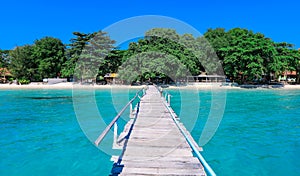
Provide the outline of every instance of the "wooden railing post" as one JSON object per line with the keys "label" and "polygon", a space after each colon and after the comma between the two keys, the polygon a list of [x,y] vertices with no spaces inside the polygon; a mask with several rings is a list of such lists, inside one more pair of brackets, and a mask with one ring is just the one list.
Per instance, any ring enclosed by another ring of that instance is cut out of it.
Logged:
{"label": "wooden railing post", "polygon": [[114,132],[113,143],[113,147],[112,145],[113,149],[117,149],[117,145],[118,133],[118,126],[116,121],[114,124]]}
{"label": "wooden railing post", "polygon": [[133,106],[131,102],[130,105],[130,113],[129,117],[132,118],[133,112]]}
{"label": "wooden railing post", "polygon": [[130,104],[130,114],[132,111],[132,102],[138,97],[140,98],[138,94],[143,90],[141,90],[136,93],[136,94],[123,108],[114,118],[110,123],[98,137],[95,141],[94,144],[97,146],[99,146],[99,144],[107,134],[111,128],[115,125],[116,125],[116,121],[120,118],[123,113],[128,107]]}
{"label": "wooden railing post", "polygon": [[168,95],[168,104],[170,107],[170,99],[171,95],[169,93]]}

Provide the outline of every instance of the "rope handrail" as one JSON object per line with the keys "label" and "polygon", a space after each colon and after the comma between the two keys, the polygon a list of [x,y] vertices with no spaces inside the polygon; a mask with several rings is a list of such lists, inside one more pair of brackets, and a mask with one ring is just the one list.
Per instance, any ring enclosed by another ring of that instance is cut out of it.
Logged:
{"label": "rope handrail", "polygon": [[[176,120],[176,116],[175,116],[173,111],[172,111],[170,106],[169,106],[164,102],[165,107],[167,108],[171,115],[173,120],[175,123],[177,127],[183,135],[188,143],[192,149],[196,156],[202,164],[204,168],[209,174],[209,175],[214,176],[216,176],[215,172],[213,170],[209,165],[204,158],[200,153],[197,148],[193,143],[192,141],[182,128],[180,126],[177,119]],[[170,95],[169,92],[168,94]]]}
{"label": "rope handrail", "polygon": [[140,92],[144,90],[144,88],[140,90],[136,93],[136,94],[123,108],[114,118],[101,134],[99,136],[95,141],[94,144],[97,146],[99,146],[100,142],[102,141],[109,131],[120,117],[130,104],[138,97],[140,98],[139,95]]}

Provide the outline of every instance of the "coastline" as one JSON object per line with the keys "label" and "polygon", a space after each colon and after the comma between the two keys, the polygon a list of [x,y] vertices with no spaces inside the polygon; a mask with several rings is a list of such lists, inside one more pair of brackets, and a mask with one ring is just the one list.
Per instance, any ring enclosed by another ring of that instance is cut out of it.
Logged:
{"label": "coastline", "polygon": [[145,86],[139,86],[121,85],[86,85],[74,84],[69,82],[67,83],[61,83],[49,85],[40,83],[41,84],[36,83],[32,83],[27,85],[6,84],[0,84],[0,90],[17,90],[44,89],[55,89],[60,90],[67,89],[65,90],[72,89],[141,89]]}
{"label": "coastline", "polygon": [[285,85],[283,89],[296,89],[300,90],[300,85]]}
{"label": "coastline", "polygon": [[[182,86],[169,86],[165,89],[191,89],[208,90],[249,90],[249,89],[233,86],[221,86],[221,84],[207,84],[203,83],[205,84],[198,84]],[[286,85],[282,88],[260,88],[250,89],[253,90],[262,90],[260,89],[269,90],[300,90],[300,85]]]}
{"label": "coastline", "polygon": [[[39,83],[33,83],[26,85],[6,84],[0,84],[0,90],[16,90],[37,89],[141,89],[146,86],[144,85],[137,86],[125,85],[85,85],[75,84],[69,82],[65,83],[60,83],[51,85]],[[196,84],[194,85],[174,86],[168,86],[163,89],[192,89],[207,90],[216,89],[220,90],[225,89],[223,90],[230,89],[244,89],[239,87],[225,86],[220,86],[220,84]],[[275,90],[300,90],[300,85],[286,85],[282,88],[278,88]]]}

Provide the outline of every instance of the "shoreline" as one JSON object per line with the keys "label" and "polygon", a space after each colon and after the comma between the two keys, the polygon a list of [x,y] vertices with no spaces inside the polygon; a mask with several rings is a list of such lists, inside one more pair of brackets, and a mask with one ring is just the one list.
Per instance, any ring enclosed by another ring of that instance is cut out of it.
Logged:
{"label": "shoreline", "polygon": [[51,85],[45,84],[40,84],[36,83],[25,85],[7,84],[0,84],[0,90],[25,90],[44,89],[63,90],[82,89],[93,89],[97,90],[104,89],[141,89],[145,86],[139,86],[121,85],[86,85],[74,84],[69,82],[67,83],[60,83]]}
{"label": "shoreline", "polygon": [[178,86],[170,86],[167,88],[165,89],[191,89],[208,90],[300,90],[300,85],[286,85],[282,88],[256,88],[250,89],[233,86],[220,86],[220,84],[196,84],[198,85],[194,85]]}
{"label": "shoreline", "polygon": [[[75,84],[69,82],[65,83],[60,83],[51,85],[39,83],[32,83],[27,85],[5,84],[0,84],[0,90],[20,90],[41,89],[55,89],[59,90],[78,89],[93,89],[97,90],[106,89],[141,89],[146,86],[144,85],[135,86],[127,85],[85,85]],[[224,86],[220,86],[220,84],[197,84],[195,85],[173,86],[168,86],[164,89],[189,89],[210,90],[215,89],[222,90],[248,90],[243,88],[238,87]],[[282,88],[272,88],[275,90],[300,90],[300,85],[286,85]],[[256,88],[258,89],[252,89],[255,90],[261,90],[261,88]],[[265,90],[269,90],[271,89],[267,89]]]}

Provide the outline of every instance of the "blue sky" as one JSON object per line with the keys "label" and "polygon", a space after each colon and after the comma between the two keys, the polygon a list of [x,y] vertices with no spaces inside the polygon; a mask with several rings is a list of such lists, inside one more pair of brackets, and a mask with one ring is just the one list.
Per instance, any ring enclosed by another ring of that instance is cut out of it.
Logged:
{"label": "blue sky", "polygon": [[16,46],[20,46],[26,44],[31,44],[37,39],[47,36],[52,36],[60,39],[66,44],[73,37],[72,32],[76,31],[88,33],[98,31],[112,24],[124,19],[136,16],[147,15],[159,15],[171,17],[185,22],[197,29],[199,32],[203,33],[209,28],[223,27],[227,30],[236,27],[251,29],[255,32],[260,32],[277,42],[284,41],[295,44],[296,48],[300,48],[300,15],[299,11],[300,3],[295,0],[275,1],[266,1],[260,0],[244,1],[208,0],[204,1],[200,0],[196,1],[188,0],[181,1],[171,0],[141,0],[113,1],[87,0],[83,1],[71,0],[57,0],[45,1],[41,0],[11,1],[6,0],[6,2],[1,2],[0,11],[1,20],[0,37],[0,49],[12,49]]}

